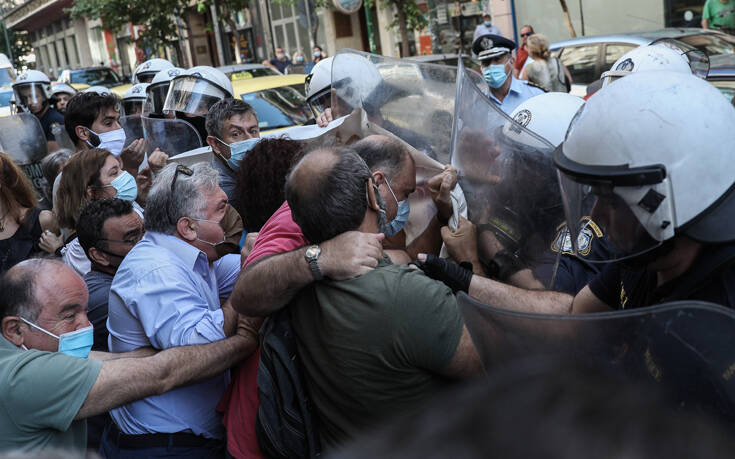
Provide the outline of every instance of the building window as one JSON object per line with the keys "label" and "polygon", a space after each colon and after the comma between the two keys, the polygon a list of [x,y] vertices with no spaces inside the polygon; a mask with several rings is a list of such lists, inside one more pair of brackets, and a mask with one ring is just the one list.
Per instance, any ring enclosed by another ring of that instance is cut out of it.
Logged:
{"label": "building window", "polygon": [[298,50],[303,51],[307,59],[311,59],[311,49],[307,31],[299,23],[299,14],[297,5],[293,4],[276,4],[269,1],[269,6],[271,10],[271,21],[274,39],[275,43],[275,47],[281,47],[290,56]]}

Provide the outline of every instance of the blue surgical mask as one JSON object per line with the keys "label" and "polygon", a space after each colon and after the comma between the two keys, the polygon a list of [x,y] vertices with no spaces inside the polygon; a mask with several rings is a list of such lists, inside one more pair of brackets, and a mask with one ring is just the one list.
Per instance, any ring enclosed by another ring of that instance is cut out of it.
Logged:
{"label": "blue surgical mask", "polygon": [[492,25],[491,21],[484,21],[483,23],[486,27],[490,27]]}
{"label": "blue surgical mask", "polygon": [[386,178],[386,183],[390,192],[397,204],[397,215],[387,226],[384,232],[386,237],[391,237],[401,231],[407,223],[410,211],[410,205],[408,199],[399,202],[387,179]]}
{"label": "blue surgical mask", "polygon": [[64,354],[74,357],[83,358],[88,357],[94,342],[93,325],[87,327],[63,334],[58,336],[21,317],[21,320],[30,326],[39,330],[55,338],[59,341],[58,352]]}
{"label": "blue surgical mask", "polygon": [[321,54],[323,54],[319,51],[314,51],[313,54],[314,57],[321,57]]}
{"label": "blue surgical mask", "polygon": [[505,64],[493,64],[489,66],[482,69],[482,73],[484,78],[490,87],[496,89],[503,85],[507,79],[508,75],[505,69]]}
{"label": "blue surgical mask", "polygon": [[229,166],[234,170],[238,170],[242,161],[246,155],[248,151],[250,151],[261,138],[252,138],[228,144],[220,139],[217,139],[225,145],[228,145],[230,150],[230,158],[226,160]]}
{"label": "blue surgical mask", "polygon": [[302,56],[297,56],[295,60],[298,63],[302,63],[304,61],[304,57]]}
{"label": "blue surgical mask", "polygon": [[111,182],[110,186],[114,187],[117,192],[115,196],[117,198],[133,202],[137,197],[137,184],[134,177],[126,171],[123,171],[120,175]]}

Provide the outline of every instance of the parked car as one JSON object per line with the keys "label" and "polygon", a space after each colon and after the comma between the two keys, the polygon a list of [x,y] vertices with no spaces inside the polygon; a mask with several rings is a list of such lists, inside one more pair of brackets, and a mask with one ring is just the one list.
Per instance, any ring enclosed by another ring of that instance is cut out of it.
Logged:
{"label": "parked car", "polygon": [[313,121],[313,115],[306,102],[303,92],[303,87],[306,75],[300,74],[293,75],[280,75],[249,78],[233,81],[234,95],[249,103],[255,110],[258,117],[259,127],[262,133],[286,128],[291,126],[308,124]]}
{"label": "parked car", "polygon": [[60,83],[66,83],[79,90],[91,86],[103,86],[111,88],[125,84],[127,82],[118,75],[115,71],[108,67],[100,66],[70,70],[68,69],[63,71],[57,81]]}
{"label": "parked car", "polygon": [[664,38],[672,38],[694,47],[710,56],[735,54],[735,37],[717,31],[693,28],[669,28],[653,31],[628,34],[594,36],[578,38],[552,44],[550,48],[553,54],[561,59],[570,72],[574,82],[571,93],[580,96],[586,95],[586,89],[588,85],[598,80],[602,73],[610,69],[617,59],[627,52],[639,46],[646,45],[656,40]]}
{"label": "parked car", "polygon": [[722,55],[718,56],[714,56],[710,58],[710,70],[707,79],[710,83],[717,87],[720,91],[728,100],[732,101],[735,96],[735,55]]}
{"label": "parked car", "polygon": [[268,76],[280,75],[282,74],[275,69],[261,64],[236,64],[230,65],[216,67],[228,76],[233,82],[246,79]]}

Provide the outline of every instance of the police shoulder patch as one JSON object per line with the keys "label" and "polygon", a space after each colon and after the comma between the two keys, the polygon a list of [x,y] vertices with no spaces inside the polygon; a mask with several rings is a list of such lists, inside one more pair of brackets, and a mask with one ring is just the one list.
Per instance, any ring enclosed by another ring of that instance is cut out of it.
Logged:
{"label": "police shoulder patch", "polygon": [[[578,256],[586,257],[591,251],[593,242],[595,238],[601,238],[603,233],[597,224],[592,221],[590,217],[587,216],[582,218],[579,226],[583,228],[579,233],[577,238]],[[558,231],[551,247],[552,251],[559,253],[570,255],[574,255],[574,250],[572,244],[571,235],[565,223],[558,227]]]}
{"label": "police shoulder patch", "polygon": [[549,89],[536,83],[529,81],[528,81],[525,83],[529,86],[531,86],[542,90],[547,93],[549,92]]}

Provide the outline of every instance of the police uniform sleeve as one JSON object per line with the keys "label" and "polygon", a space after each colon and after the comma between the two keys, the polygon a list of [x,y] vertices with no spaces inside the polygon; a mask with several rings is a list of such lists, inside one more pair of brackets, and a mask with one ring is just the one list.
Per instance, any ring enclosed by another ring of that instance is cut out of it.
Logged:
{"label": "police uniform sleeve", "polygon": [[52,428],[62,432],[68,430],[97,378],[102,366],[101,362],[73,357],[58,353],[30,350],[14,352],[10,357],[2,358],[3,386],[2,403],[18,428],[25,430],[34,430]]}
{"label": "police uniform sleeve", "polygon": [[401,279],[396,285],[396,290],[393,294],[395,299],[395,314],[390,315],[393,321],[395,345],[399,356],[405,359],[408,363],[433,372],[441,372],[447,367],[455,353],[462,333],[463,321],[459,312],[456,300],[450,289],[442,283],[429,278],[420,271],[402,267],[399,272]]}
{"label": "police uniform sleeve", "polygon": [[618,310],[621,286],[621,278],[620,267],[618,263],[612,262],[605,265],[599,274],[590,281],[589,286],[593,294],[610,307]]}

